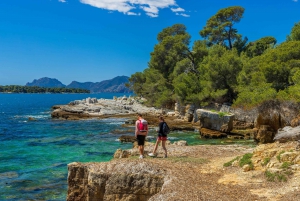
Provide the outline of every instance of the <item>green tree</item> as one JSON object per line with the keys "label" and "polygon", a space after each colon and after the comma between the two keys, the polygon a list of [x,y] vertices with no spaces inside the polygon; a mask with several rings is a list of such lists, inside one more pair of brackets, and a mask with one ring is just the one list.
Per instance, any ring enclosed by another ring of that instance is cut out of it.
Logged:
{"label": "green tree", "polygon": [[264,37],[256,41],[252,42],[249,43],[246,47],[246,55],[250,57],[258,56],[263,54],[267,49],[274,48],[277,41],[274,37],[268,36],[270,37]]}
{"label": "green tree", "polygon": [[164,29],[158,35],[157,39],[159,43],[154,47],[154,51],[150,54],[151,56],[149,64],[148,63],[149,68],[158,70],[162,74],[164,78],[168,80],[170,75],[171,75],[177,62],[187,57],[189,48],[188,48],[190,41],[190,35],[186,31],[186,27],[181,24],[176,24],[172,26]]}
{"label": "green tree", "polygon": [[300,41],[300,22],[296,23],[292,29],[291,33],[289,33],[291,34],[287,36],[287,41]]}
{"label": "green tree", "polygon": [[232,102],[236,98],[237,92],[237,87],[238,83],[237,81],[237,77],[243,66],[243,63],[239,56],[237,50],[231,50],[233,51],[228,50],[224,47],[219,45],[215,45],[210,49],[209,54],[203,61],[200,67],[201,78],[201,82],[206,82],[204,86],[209,86],[210,90],[210,97],[216,101],[219,100],[222,102]]}
{"label": "green tree", "polygon": [[220,10],[213,16],[208,20],[205,27],[200,31],[200,35],[205,38],[210,42],[213,44],[221,44],[226,46],[230,49],[232,49],[232,45],[235,40],[241,37],[238,33],[237,31],[238,30],[234,28],[235,23],[238,23],[241,19],[243,15],[245,9],[239,6],[233,6],[231,7],[225,8]]}

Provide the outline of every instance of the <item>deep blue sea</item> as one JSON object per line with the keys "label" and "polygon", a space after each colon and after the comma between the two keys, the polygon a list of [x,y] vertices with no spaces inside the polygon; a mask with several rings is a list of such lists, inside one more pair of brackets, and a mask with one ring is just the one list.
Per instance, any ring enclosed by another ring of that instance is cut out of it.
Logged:
{"label": "deep blue sea", "polygon": [[[131,94],[115,94],[111,93],[93,94],[0,94],[0,193],[0,200],[66,200],[67,186],[67,164],[74,162],[98,162],[111,160],[116,149],[120,148],[127,149],[132,147],[132,143],[121,143],[117,140],[121,134],[130,135],[134,135],[130,130],[121,126],[127,120],[115,118],[70,121],[51,119],[51,106],[59,104],[66,104],[74,100],[81,100],[88,97],[95,98],[101,98],[112,99],[114,95],[119,97]],[[222,141],[204,140],[200,139],[197,132],[176,132],[169,135],[171,141],[183,139],[188,141],[189,145],[198,144],[211,144],[222,143]],[[34,122],[29,120],[30,117],[35,118]],[[155,136],[154,130],[149,136]]]}

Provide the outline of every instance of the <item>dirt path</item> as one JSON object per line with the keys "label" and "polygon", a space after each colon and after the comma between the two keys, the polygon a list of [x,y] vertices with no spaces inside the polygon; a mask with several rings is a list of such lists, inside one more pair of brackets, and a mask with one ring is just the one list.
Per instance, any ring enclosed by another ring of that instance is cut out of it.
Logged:
{"label": "dirt path", "polygon": [[[233,145],[221,146],[205,146],[188,146],[184,147],[172,146],[168,146],[169,156],[167,159],[161,158],[162,155],[161,148],[157,158],[145,157],[144,161],[148,163],[154,164],[166,170],[165,182],[161,192],[151,197],[150,201],[159,200],[169,201],[180,200],[244,200],[249,200],[291,201],[300,200],[300,177],[296,174],[286,182],[271,182],[267,181],[262,171],[255,171],[243,172],[242,168],[238,167],[232,167],[224,168],[223,164],[238,156],[253,152],[253,148],[242,146]],[[146,147],[146,152],[151,150],[151,146]]]}

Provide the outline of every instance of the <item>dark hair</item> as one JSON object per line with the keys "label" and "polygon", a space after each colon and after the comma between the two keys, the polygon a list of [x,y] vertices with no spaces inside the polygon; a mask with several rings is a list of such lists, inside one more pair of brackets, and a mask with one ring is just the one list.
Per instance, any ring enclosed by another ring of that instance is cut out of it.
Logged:
{"label": "dark hair", "polygon": [[142,117],[142,114],[140,113],[136,114],[140,117]]}
{"label": "dark hair", "polygon": [[164,121],[164,120],[163,116],[159,116],[159,120]]}

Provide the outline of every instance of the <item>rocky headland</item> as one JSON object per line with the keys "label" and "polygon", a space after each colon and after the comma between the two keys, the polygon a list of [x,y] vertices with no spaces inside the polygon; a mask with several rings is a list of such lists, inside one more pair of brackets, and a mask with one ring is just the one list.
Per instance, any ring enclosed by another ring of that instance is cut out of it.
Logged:
{"label": "rocky headland", "polygon": [[[157,116],[164,115],[167,122],[172,130],[197,130],[202,138],[254,139],[259,145],[255,147],[236,145],[211,145],[188,146],[186,142],[168,143],[168,158],[164,159],[160,151],[156,158],[147,157],[139,161],[137,147],[133,139],[127,136],[123,137],[123,142],[133,141],[133,148],[129,150],[117,150],[112,161],[104,163],[79,163],[75,162],[68,165],[69,172],[68,181],[68,195],[67,200],[300,200],[300,154],[299,147],[300,134],[299,106],[289,103],[269,102],[250,110],[238,108],[232,108],[226,105],[216,105],[205,108],[197,108],[192,105],[181,106],[176,104],[174,110],[165,110],[147,107],[142,104],[146,100],[129,97],[115,98],[111,100],[90,98],[78,101],[74,101],[67,105],[53,106],[52,117],[69,120],[76,120],[82,118],[128,117],[128,120],[124,126],[133,126],[137,113],[142,113],[148,121],[150,126],[157,126]],[[147,142],[145,149],[145,154],[151,151],[154,145]]]}

